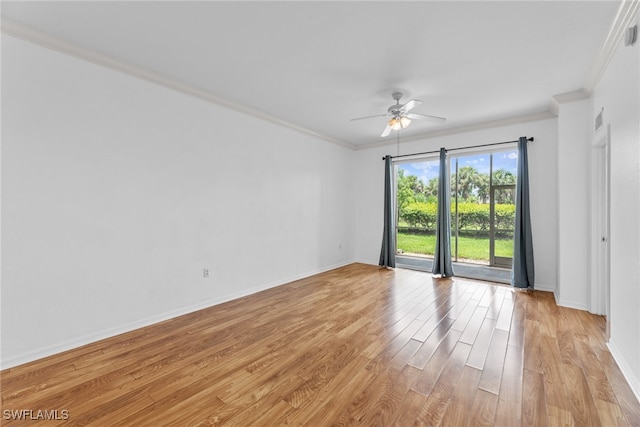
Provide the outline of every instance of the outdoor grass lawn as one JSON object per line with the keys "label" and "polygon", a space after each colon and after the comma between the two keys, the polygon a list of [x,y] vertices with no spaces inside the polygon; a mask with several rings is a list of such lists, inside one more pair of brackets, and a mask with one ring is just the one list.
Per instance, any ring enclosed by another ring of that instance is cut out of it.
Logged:
{"label": "outdoor grass lawn", "polygon": [[[421,235],[399,232],[397,235],[397,248],[407,253],[424,254],[433,255],[435,250],[435,235]],[[458,258],[489,261],[489,238],[476,238],[459,236],[458,241],[459,246],[458,253]],[[513,251],[513,240],[496,240],[495,245],[495,251],[497,256],[512,257]],[[455,256],[455,237],[452,235],[452,256]]]}

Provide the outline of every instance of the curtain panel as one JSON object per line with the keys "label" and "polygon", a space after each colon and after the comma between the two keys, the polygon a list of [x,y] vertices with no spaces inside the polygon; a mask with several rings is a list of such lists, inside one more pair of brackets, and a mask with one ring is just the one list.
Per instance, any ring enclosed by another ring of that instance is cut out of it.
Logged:
{"label": "curtain panel", "polygon": [[514,238],[514,249],[512,275],[511,283],[514,287],[521,288],[528,288],[533,289],[535,276],[533,245],[531,225],[528,168],[527,137],[520,137],[518,143],[517,183],[516,186],[516,212]]}
{"label": "curtain panel", "polygon": [[439,274],[443,277],[449,277],[454,275],[451,257],[451,232],[450,209],[450,183],[448,173],[446,149],[440,148],[440,154],[438,188],[437,217],[436,234],[436,243],[432,273]]}
{"label": "curtain panel", "polygon": [[396,249],[395,232],[395,221],[393,209],[393,199],[394,195],[393,186],[393,172],[394,168],[391,156],[387,155],[385,159],[384,201],[384,220],[382,245],[379,262],[379,266],[391,267],[395,267],[395,253]]}

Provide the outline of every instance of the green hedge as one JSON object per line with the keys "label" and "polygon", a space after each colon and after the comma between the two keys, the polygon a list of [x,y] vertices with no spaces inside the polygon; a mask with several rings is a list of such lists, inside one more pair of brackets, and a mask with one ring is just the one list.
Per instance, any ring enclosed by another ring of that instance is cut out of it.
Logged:
{"label": "green hedge", "polygon": [[412,227],[423,227],[429,229],[436,229],[437,205],[433,203],[413,202],[406,205],[400,212],[400,220],[404,221]]}
{"label": "green hedge", "polygon": [[[490,224],[490,208],[489,204],[466,203],[458,203],[458,224],[460,230],[479,231],[484,231],[489,230]],[[433,203],[413,202],[403,207],[400,213],[400,220],[405,222],[412,227],[422,227],[428,229],[436,229],[437,204]],[[495,204],[496,216],[496,223],[495,225],[497,229],[513,229],[515,217],[515,205],[511,204]],[[451,205],[452,221],[452,227],[455,227],[454,221],[455,209],[455,205]]]}

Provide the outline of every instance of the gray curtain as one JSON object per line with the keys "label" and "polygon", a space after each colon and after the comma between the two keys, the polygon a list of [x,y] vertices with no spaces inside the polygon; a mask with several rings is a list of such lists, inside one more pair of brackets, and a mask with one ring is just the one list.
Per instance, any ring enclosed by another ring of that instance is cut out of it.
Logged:
{"label": "gray curtain", "polygon": [[515,287],[534,289],[534,259],[531,226],[529,191],[527,144],[527,137],[520,137],[518,143],[517,183],[516,188],[516,211],[514,241],[514,250],[512,276],[511,284]]}
{"label": "gray curtain", "polygon": [[382,247],[380,256],[379,265],[389,267],[395,267],[395,253],[396,249],[395,234],[395,224],[393,208],[393,166],[391,156],[385,156],[385,173],[384,196],[384,227],[383,232]]}
{"label": "gray curtain", "polygon": [[440,159],[438,185],[438,199],[435,252],[432,273],[448,277],[454,275],[451,258],[451,237],[450,214],[450,183],[448,174],[446,150],[443,148],[440,149]]}

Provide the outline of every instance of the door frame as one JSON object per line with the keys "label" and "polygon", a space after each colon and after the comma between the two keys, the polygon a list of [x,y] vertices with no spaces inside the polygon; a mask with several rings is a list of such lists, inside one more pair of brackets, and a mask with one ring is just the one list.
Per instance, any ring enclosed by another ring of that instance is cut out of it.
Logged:
{"label": "door frame", "polygon": [[591,231],[590,235],[591,263],[590,279],[591,285],[590,312],[595,314],[604,315],[607,319],[607,339],[609,335],[610,298],[610,212],[610,136],[611,132],[610,125],[600,127],[592,139],[590,153],[590,219]]}

